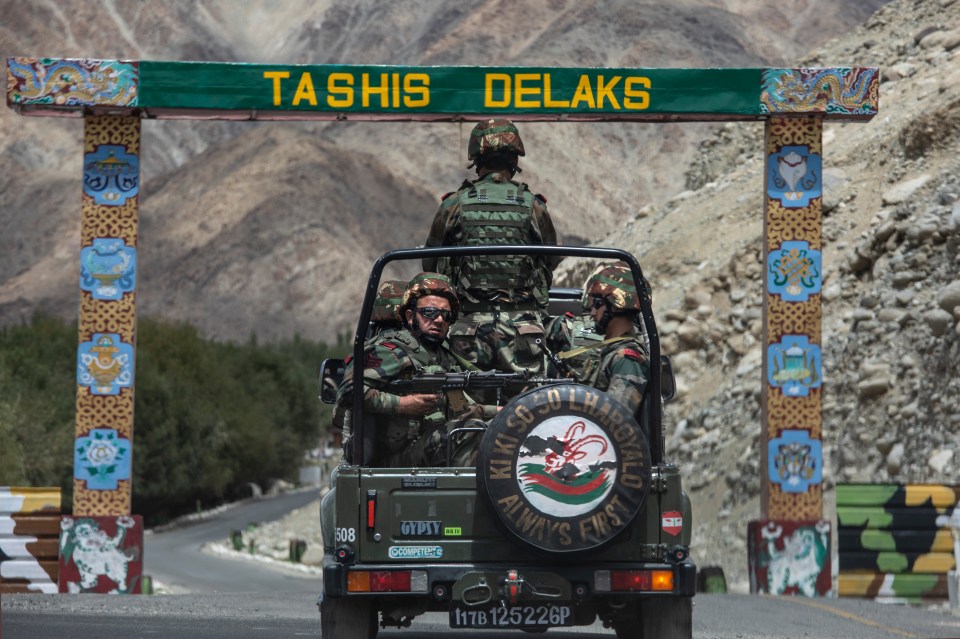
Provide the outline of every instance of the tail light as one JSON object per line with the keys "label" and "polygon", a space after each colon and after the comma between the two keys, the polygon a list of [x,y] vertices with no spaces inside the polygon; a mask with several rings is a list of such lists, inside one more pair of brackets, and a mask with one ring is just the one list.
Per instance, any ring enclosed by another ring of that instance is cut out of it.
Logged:
{"label": "tail light", "polygon": [[426,571],[418,570],[399,570],[397,571],[350,571],[347,576],[347,592],[427,592],[428,588]]}
{"label": "tail light", "polygon": [[674,574],[672,570],[604,570],[595,572],[594,578],[595,580],[594,589],[599,592],[669,592],[674,590]]}
{"label": "tail light", "polygon": [[651,571],[612,571],[611,576],[611,591],[647,591],[651,590]]}

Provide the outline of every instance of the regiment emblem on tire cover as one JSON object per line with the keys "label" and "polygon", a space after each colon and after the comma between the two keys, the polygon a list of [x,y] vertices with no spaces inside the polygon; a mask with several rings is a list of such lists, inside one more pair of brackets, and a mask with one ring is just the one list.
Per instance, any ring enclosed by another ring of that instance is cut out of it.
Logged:
{"label": "regiment emblem on tire cover", "polygon": [[551,552],[577,552],[596,548],[609,542],[630,523],[642,507],[649,489],[650,459],[646,438],[627,409],[607,394],[584,385],[560,384],[534,389],[516,397],[494,419],[483,436],[478,463],[480,486],[503,527],[517,539],[538,549]]}

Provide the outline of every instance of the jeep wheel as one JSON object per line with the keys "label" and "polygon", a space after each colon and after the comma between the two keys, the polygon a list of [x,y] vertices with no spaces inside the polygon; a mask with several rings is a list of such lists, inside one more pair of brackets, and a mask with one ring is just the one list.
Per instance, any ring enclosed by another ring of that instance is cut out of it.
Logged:
{"label": "jeep wheel", "polygon": [[649,448],[642,431],[626,408],[607,394],[590,387],[576,384],[561,384],[533,389],[516,397],[492,420],[483,437],[478,458],[478,484],[508,535],[539,550],[554,553],[573,553],[596,549],[610,542],[631,522],[642,507],[649,489],[651,466]]}
{"label": "jeep wheel", "polygon": [[374,639],[378,633],[377,612],[372,601],[364,599],[329,598],[324,597],[320,604],[321,626],[321,639]]}

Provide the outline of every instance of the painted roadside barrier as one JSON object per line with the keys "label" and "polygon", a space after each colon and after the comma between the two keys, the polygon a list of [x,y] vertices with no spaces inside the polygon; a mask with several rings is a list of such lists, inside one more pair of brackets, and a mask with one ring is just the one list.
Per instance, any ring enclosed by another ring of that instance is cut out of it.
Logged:
{"label": "painted roadside barrier", "polygon": [[838,530],[838,592],[839,596],[868,598],[889,602],[917,603],[948,598],[948,576],[955,572],[960,555],[960,515],[958,509],[960,486],[929,484],[838,484],[836,490]]}
{"label": "painted roadside barrier", "polygon": [[0,487],[0,593],[22,593],[35,592],[53,594],[57,592],[58,570],[58,541],[60,530],[61,493],[59,488],[43,487],[37,488]]}

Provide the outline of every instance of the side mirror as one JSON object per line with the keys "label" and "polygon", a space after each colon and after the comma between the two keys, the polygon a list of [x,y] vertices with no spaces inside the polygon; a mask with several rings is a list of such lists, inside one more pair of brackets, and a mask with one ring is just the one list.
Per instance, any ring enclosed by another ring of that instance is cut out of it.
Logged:
{"label": "side mirror", "polygon": [[676,384],[671,362],[669,356],[665,355],[660,355],[661,367],[661,374],[660,379],[661,389],[661,396],[664,402],[670,401],[675,397],[676,391]]}
{"label": "side mirror", "polygon": [[321,401],[326,404],[334,404],[336,401],[338,389],[343,379],[346,366],[342,359],[327,358],[321,364],[319,378],[319,387],[318,394]]}

